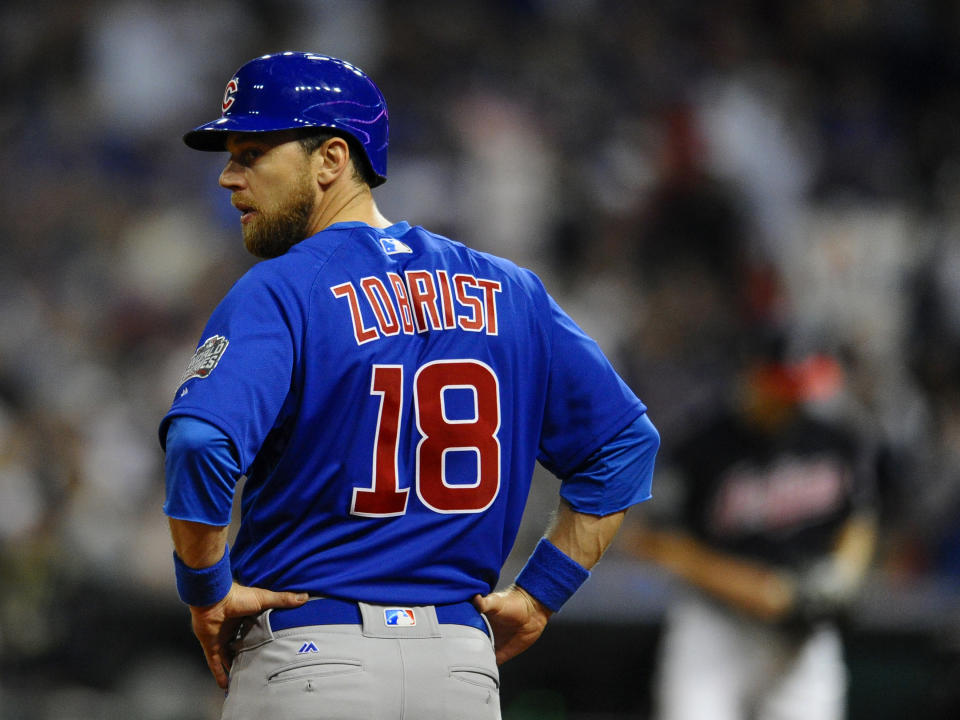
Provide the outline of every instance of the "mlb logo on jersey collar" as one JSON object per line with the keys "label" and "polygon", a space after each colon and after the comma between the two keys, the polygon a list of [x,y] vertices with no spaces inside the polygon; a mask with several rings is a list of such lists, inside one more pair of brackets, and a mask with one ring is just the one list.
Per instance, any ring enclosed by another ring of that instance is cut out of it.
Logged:
{"label": "mlb logo on jersey collar", "polygon": [[416,625],[416,617],[412,608],[384,608],[384,615],[385,625],[389,627],[411,627]]}
{"label": "mlb logo on jersey collar", "polygon": [[384,252],[389,255],[404,253],[413,253],[412,249],[405,243],[394,238],[384,237],[380,237],[380,243]]}

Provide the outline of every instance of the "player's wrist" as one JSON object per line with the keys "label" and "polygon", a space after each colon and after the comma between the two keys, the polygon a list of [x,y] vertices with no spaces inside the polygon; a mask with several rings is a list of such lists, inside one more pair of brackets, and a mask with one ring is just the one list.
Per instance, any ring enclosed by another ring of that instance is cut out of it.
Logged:
{"label": "player's wrist", "polygon": [[528,607],[530,615],[539,615],[548,620],[555,612],[550,609],[523,587],[515,583],[511,586],[513,591],[519,594]]}
{"label": "player's wrist", "polygon": [[174,550],[173,556],[178,594],[183,602],[194,607],[203,607],[219,603],[229,592],[233,583],[233,579],[229,553],[229,548],[225,547],[224,556],[215,564],[205,568],[193,568],[185,564]]}
{"label": "player's wrist", "polygon": [[558,612],[560,609],[591,575],[590,571],[564,553],[545,537],[541,539],[525,565],[516,578],[514,584],[551,612]]}

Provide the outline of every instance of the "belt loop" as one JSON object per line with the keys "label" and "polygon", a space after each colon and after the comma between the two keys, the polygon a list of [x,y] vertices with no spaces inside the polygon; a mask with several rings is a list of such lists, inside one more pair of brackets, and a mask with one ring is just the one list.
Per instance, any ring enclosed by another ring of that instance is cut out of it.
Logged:
{"label": "belt loop", "polygon": [[484,613],[480,612],[479,615],[487,629],[486,633],[490,640],[492,647],[495,647],[495,642],[494,633],[491,625],[488,618]]}
{"label": "belt loop", "polygon": [[363,623],[363,636],[373,638],[438,638],[442,636],[434,606],[398,606],[376,605],[360,602],[359,605]]}
{"label": "belt loop", "polygon": [[232,643],[238,653],[259,647],[272,641],[274,637],[269,621],[269,615],[273,611],[269,609],[253,617],[244,618],[238,631],[236,639]]}

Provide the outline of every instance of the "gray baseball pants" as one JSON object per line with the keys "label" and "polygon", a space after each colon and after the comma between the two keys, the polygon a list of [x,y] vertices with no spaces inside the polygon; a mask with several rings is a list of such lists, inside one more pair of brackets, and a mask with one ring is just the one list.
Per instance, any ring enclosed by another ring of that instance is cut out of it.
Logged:
{"label": "gray baseball pants", "polygon": [[383,607],[359,603],[362,623],[313,625],[271,630],[269,610],[246,622],[235,645],[236,652],[221,720],[466,720],[500,720],[499,676],[490,635],[472,626],[439,623],[433,605],[413,608],[417,619],[413,626],[396,625],[396,618],[386,621]]}

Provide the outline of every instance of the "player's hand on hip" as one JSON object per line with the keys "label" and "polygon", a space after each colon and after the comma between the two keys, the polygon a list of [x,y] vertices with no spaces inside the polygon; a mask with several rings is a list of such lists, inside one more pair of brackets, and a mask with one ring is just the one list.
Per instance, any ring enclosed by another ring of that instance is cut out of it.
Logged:
{"label": "player's hand on hip", "polygon": [[513,585],[505,590],[482,596],[478,595],[474,597],[473,602],[477,609],[485,614],[493,630],[497,664],[502,664],[526,650],[540,637],[550,617],[553,613],[522,588]]}
{"label": "player's hand on hip", "polygon": [[276,592],[262,588],[242,586],[234,582],[229,592],[219,603],[205,607],[190,606],[193,630],[203,649],[209,669],[220,687],[226,690],[228,683],[228,674],[233,657],[230,646],[244,617],[255,615],[269,608],[298,607],[310,599],[306,593]]}

